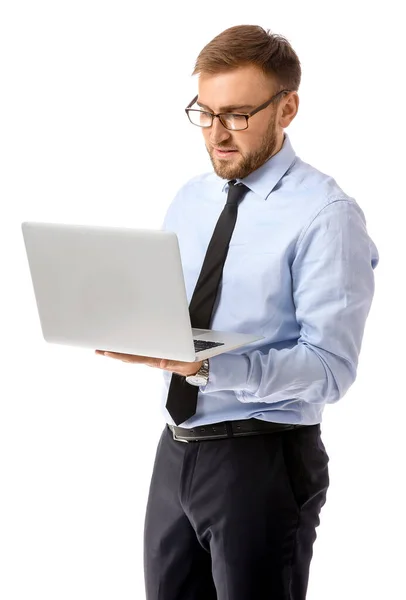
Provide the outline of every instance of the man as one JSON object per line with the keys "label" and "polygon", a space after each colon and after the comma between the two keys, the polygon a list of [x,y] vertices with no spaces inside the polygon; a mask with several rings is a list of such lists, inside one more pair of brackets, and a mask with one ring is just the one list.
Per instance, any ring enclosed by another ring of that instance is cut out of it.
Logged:
{"label": "man", "polygon": [[[209,312],[210,328],[263,335],[263,340],[202,362],[188,363],[110,353],[113,358],[160,368],[164,374],[164,414],[167,422],[159,443],[152,477],[145,524],[145,581],[148,600],[304,600],[320,510],[324,504],[329,483],[328,457],[319,433],[324,405],[338,401],[354,381],[364,328],[374,293],[373,270],[378,262],[378,250],[366,231],[364,214],[354,199],[344,194],[333,178],[325,175],[296,156],[285,130],[299,111],[300,62],[287,40],[255,26],[237,26],[222,32],[199,53],[194,74],[199,74],[198,94],[187,108],[189,120],[201,128],[214,172],[193,178],[180,190],[166,213],[164,227],[178,234],[193,327],[208,295],[217,302]],[[211,275],[220,263],[221,282]],[[222,253],[226,245],[224,262],[217,260]]]}

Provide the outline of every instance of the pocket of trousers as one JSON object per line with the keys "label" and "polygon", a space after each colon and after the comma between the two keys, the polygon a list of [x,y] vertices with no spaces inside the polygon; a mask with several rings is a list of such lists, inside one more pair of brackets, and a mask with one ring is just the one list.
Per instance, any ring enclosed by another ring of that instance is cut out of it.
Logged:
{"label": "pocket of trousers", "polygon": [[266,434],[262,436],[267,463],[279,479],[278,486],[282,485],[289,502],[298,513],[300,510],[300,494],[298,488],[297,479],[294,475],[296,467],[292,462],[291,457],[287,455],[284,445],[284,432],[280,433]]}
{"label": "pocket of trousers", "polygon": [[298,509],[301,510],[306,503],[312,499],[313,503],[317,497],[321,507],[324,504],[329,483],[328,464],[329,458],[319,437],[315,441],[313,436],[307,436],[307,432],[302,432],[297,435],[292,432],[284,432],[281,436],[281,446],[286,474],[290,487]]}
{"label": "pocket of trousers", "polygon": [[306,487],[305,482],[303,479],[303,461],[301,460],[300,447],[294,445],[294,440],[287,437],[285,431],[281,435],[281,453],[285,469],[286,478],[294,501],[297,509],[300,511],[306,499]]}

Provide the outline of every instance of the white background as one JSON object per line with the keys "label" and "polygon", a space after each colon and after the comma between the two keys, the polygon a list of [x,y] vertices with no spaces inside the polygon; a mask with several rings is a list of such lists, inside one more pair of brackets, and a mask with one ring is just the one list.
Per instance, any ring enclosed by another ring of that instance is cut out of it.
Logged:
{"label": "white background", "polygon": [[183,110],[198,88],[191,74],[197,54],[215,35],[235,24],[257,24],[288,37],[303,64],[299,113],[287,131],[297,155],[318,169],[333,176],[346,193],[356,198],[366,215],[368,230],[380,251],[375,297],[366,327],[356,383],[338,404],[326,407],[321,434],[330,458],[330,486],[315,544],[307,600],[347,600],[402,597],[405,526],[402,487],[405,471],[404,300],[404,216],[405,50],[399,2],[331,2],[138,3],[124,0],[6,1],[1,4],[0,24],[1,96],[0,217],[1,331],[0,364],[0,594],[1,600],[144,599],[142,548],[144,512],[157,442],[164,425],[158,406],[161,372],[147,367],[125,364],[78,349],[46,344],[42,337],[20,226],[26,220],[159,228],[166,209],[177,190],[189,177],[211,169],[200,131],[189,124]]}

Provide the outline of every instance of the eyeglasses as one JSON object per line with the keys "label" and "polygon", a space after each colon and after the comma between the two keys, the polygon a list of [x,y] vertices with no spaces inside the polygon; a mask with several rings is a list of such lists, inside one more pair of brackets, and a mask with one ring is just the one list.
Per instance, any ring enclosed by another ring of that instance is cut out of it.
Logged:
{"label": "eyeglasses", "polygon": [[200,110],[191,108],[196,101],[198,97],[197,95],[186,108],[185,111],[191,123],[202,128],[207,128],[212,126],[214,118],[218,117],[223,126],[227,129],[237,131],[248,129],[248,119],[260,111],[266,108],[277,97],[281,94],[287,94],[292,90],[282,90],[273,96],[271,99],[249,113],[244,114],[224,113],[215,114],[208,111]]}

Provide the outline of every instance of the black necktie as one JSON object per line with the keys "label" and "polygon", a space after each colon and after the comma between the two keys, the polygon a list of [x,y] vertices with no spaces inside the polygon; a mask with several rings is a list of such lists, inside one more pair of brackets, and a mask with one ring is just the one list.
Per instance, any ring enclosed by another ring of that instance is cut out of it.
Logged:
{"label": "black necktie", "polygon": [[[228,250],[229,244],[237,218],[238,204],[249,190],[244,184],[236,184],[236,180],[231,180],[229,186],[227,201],[219,218],[208,246],[201,270],[189,307],[192,328],[209,329],[212,313]],[[199,387],[188,384],[185,377],[173,372],[167,398],[166,407],[176,425],[184,422],[195,414]]]}

